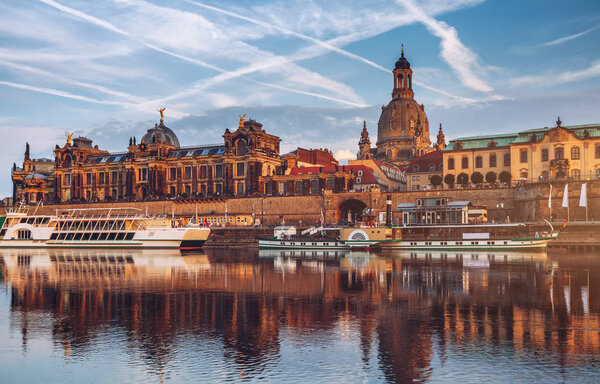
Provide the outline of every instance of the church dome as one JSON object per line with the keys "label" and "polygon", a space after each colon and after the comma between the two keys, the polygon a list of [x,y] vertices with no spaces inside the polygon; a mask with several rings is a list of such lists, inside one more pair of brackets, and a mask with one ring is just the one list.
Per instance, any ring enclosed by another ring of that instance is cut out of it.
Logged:
{"label": "church dome", "polygon": [[378,138],[377,142],[378,152],[378,157],[386,157],[390,160],[387,149],[391,147],[393,149],[392,156],[394,160],[405,162],[410,158],[413,144],[413,140],[415,136],[429,137],[429,126],[428,119],[423,106],[418,104],[414,99],[397,98],[391,100],[389,104],[382,109],[378,125]]}
{"label": "church dome", "polygon": [[155,125],[155,127],[148,130],[141,140],[142,143],[151,144],[162,144],[172,146],[176,148],[180,148],[180,144],[178,139],[174,132],[168,127],[162,123],[159,125]]}

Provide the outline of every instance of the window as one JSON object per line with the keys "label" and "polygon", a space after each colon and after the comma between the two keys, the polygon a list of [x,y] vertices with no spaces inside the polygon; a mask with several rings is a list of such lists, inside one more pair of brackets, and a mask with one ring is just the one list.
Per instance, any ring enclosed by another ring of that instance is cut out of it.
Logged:
{"label": "window", "polygon": [[335,184],[335,179],[331,178],[329,178],[328,180],[327,178],[326,186],[327,190],[334,190]]}
{"label": "window", "polygon": [[576,169],[573,169],[571,173],[571,177],[576,180],[580,178],[580,170]]}
{"label": "window", "polygon": [[[147,169],[145,168],[141,169],[138,169],[138,181],[146,181],[148,177]],[[108,175],[107,173],[106,181],[108,182]]]}
{"label": "window", "polygon": [[521,150],[520,153],[520,162],[523,163],[527,163],[528,159],[528,155],[527,150]]}
{"label": "window", "polygon": [[521,178],[523,179],[527,179],[528,177],[528,173],[526,172],[521,172]]}
{"label": "window", "polygon": [[202,184],[201,187],[201,196],[204,197],[206,196],[207,186],[204,184]]}
{"label": "window", "polygon": [[600,158],[600,145],[596,145],[595,148],[595,158],[598,159]]}
{"label": "window", "polygon": [[436,168],[435,164],[430,164],[429,167],[429,171],[431,172],[435,172]]}
{"label": "window", "polygon": [[571,159],[574,160],[579,160],[580,158],[580,152],[579,147],[572,147],[571,150]]}
{"label": "window", "polygon": [[65,174],[65,179],[64,177],[65,183],[66,186],[70,186],[71,184],[71,175],[69,174]]}
{"label": "window", "polygon": [[219,164],[215,165],[215,177],[218,178],[222,178],[223,176],[223,166],[222,164]]}
{"label": "window", "polygon": [[21,229],[17,231],[17,238],[21,240],[26,239],[30,239],[32,238],[32,234],[30,230],[25,229]]}
{"label": "window", "polygon": [[90,185],[92,182],[92,174],[90,173],[86,173],[86,185]]}
{"label": "window", "polygon": [[475,167],[477,168],[481,168],[483,167],[483,163],[482,158],[481,156],[477,156],[475,159]]}
{"label": "window", "polygon": [[510,154],[505,154],[503,158],[503,163],[505,167],[507,167],[511,165],[511,161]]}
{"label": "window", "polygon": [[238,184],[237,182],[237,195],[240,196],[244,195],[244,184],[243,182],[239,182]]}
{"label": "window", "polygon": [[104,183],[104,172],[99,172],[98,175],[98,184],[103,185]]}
{"label": "window", "polygon": [[219,197],[222,193],[222,184],[218,183],[215,186],[215,192]]}
{"label": "window", "polygon": [[185,178],[186,180],[190,180],[192,177],[192,168],[190,166],[186,166],[188,167],[185,167]]}
{"label": "window", "polygon": [[414,165],[413,168],[413,172],[419,172],[420,170],[420,169],[419,165]]}
{"label": "window", "polygon": [[299,195],[303,194],[303,182],[301,181],[296,181],[295,184],[295,194]]}
{"label": "window", "polygon": [[357,174],[358,174],[359,177],[362,177],[363,173],[362,169],[361,171],[360,169]]}
{"label": "window", "polygon": [[556,160],[560,160],[564,159],[564,149],[562,147],[559,147],[555,148],[555,158]]}
{"label": "window", "polygon": [[467,157],[463,157],[461,161],[461,165],[462,169],[468,169],[468,159]]}
{"label": "window", "polygon": [[600,168],[596,169],[596,175],[597,179],[600,179]]}
{"label": "window", "polygon": [[550,161],[549,160],[549,153],[548,149],[542,149],[541,154],[541,161],[544,162]]}
{"label": "window", "polygon": [[117,171],[113,171],[112,174],[111,179],[111,183],[115,184],[118,183],[118,175]]}
{"label": "window", "polygon": [[187,185],[185,187],[185,194],[189,197],[191,194],[191,186]]}
{"label": "window", "polygon": [[[207,176],[207,166],[203,165],[200,168],[200,177],[201,179],[205,179]],[[222,167],[221,165],[221,169],[222,171]]]}
{"label": "window", "polygon": [[489,166],[492,167],[496,167],[497,165],[497,158],[495,154],[490,154],[489,161]]}
{"label": "window", "polygon": [[237,176],[244,176],[245,170],[245,164],[243,163],[238,163],[237,166]]}
{"label": "window", "polygon": [[177,169],[175,167],[171,167],[169,173],[169,180],[172,181],[176,180],[177,176]]}
{"label": "window", "polygon": [[[312,180],[311,183],[311,194],[317,194],[320,192],[319,189],[319,181],[317,180]],[[360,183],[360,178],[357,178],[357,183]],[[361,172],[363,171],[358,171]]]}
{"label": "window", "polygon": [[454,164],[454,160],[453,158],[449,158],[448,161],[448,168],[449,170],[453,170],[455,165]]}

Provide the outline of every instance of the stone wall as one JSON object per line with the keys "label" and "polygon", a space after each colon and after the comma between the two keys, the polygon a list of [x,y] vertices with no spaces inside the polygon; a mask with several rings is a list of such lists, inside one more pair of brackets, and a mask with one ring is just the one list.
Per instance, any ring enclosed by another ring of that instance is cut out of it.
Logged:
{"label": "stone wall", "polygon": [[[374,213],[385,212],[386,197],[391,194],[393,211],[399,203],[415,202],[417,198],[449,197],[455,200],[467,200],[474,204],[487,206],[489,219],[497,221],[510,217],[512,221],[540,221],[549,217],[548,200],[549,183],[536,183],[514,188],[458,189],[446,190],[385,193],[373,192],[336,194],[326,193],[322,196],[257,197],[251,198],[227,199],[216,199],[192,202],[159,201],[79,204],[57,206],[53,205],[43,206],[38,209],[38,213],[54,213],[56,209],[81,208],[135,207],[152,214],[163,214],[179,216],[193,216],[196,211],[200,214],[212,212],[223,214],[227,208],[228,213],[252,213],[266,225],[274,225],[282,223],[306,226],[314,224],[320,219],[322,210],[327,222],[335,223],[342,219],[339,206],[350,200],[357,200],[372,208]],[[588,214],[590,220],[600,220],[600,181],[588,181]],[[585,208],[578,206],[581,182],[570,182],[569,186],[570,204],[570,221],[585,220]],[[554,183],[553,188],[552,211],[556,221],[563,221],[567,214],[567,208],[560,208],[565,183]]]}

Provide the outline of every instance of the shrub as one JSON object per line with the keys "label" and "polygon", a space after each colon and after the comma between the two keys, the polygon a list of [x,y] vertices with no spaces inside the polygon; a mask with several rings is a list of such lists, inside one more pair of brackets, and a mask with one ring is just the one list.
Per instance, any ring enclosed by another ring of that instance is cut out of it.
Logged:
{"label": "shrub", "polygon": [[467,185],[469,181],[469,177],[468,174],[464,173],[460,173],[457,177],[457,183],[462,184],[460,185],[465,186]]}
{"label": "shrub", "polygon": [[430,180],[431,185],[435,187],[437,187],[441,185],[442,183],[442,177],[439,175],[433,175]]}
{"label": "shrub", "polygon": [[506,171],[502,171],[499,175],[498,177],[501,183],[510,184],[511,182],[511,176],[510,172]]}
{"label": "shrub", "polygon": [[490,184],[495,184],[496,180],[497,180],[497,176],[495,172],[491,171],[489,172],[487,172],[485,176],[486,182],[488,182]]}
{"label": "shrub", "polygon": [[455,176],[452,174],[446,174],[444,178],[444,183],[451,187],[451,188],[454,186],[455,182]]}
{"label": "shrub", "polygon": [[483,183],[484,177],[480,172],[475,172],[471,175],[471,179],[472,183],[479,185]]}

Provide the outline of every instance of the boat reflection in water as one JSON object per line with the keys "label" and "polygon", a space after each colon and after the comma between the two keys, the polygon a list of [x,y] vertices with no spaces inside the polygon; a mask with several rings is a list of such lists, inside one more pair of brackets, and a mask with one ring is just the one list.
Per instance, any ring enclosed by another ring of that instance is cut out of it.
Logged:
{"label": "boat reflection in water", "polygon": [[[474,382],[489,381],[599,381],[600,320],[600,264],[592,262],[576,265],[541,253],[435,252],[340,252],[293,254],[289,251],[207,251],[181,255],[178,251],[150,250],[39,250],[8,250],[0,253],[6,300],[0,300],[0,334],[9,346],[0,351],[0,366],[5,378],[43,381],[51,372],[54,377],[76,377],[85,382],[195,381],[200,382],[234,380],[309,381],[410,381],[414,380]],[[35,368],[23,373],[23,367],[35,364]]]}

